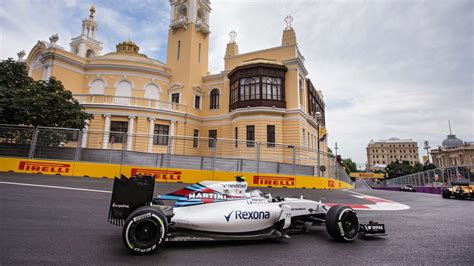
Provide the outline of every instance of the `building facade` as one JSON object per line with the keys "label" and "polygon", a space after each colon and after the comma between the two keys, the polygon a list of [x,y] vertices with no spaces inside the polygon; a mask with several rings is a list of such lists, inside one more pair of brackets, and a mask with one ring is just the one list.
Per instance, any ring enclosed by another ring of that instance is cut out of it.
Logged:
{"label": "building facade", "polygon": [[[61,80],[64,85],[94,118],[88,121],[87,134],[84,134],[81,145],[88,148],[123,149],[133,151],[158,153],[167,151],[169,144],[167,137],[134,138],[156,134],[167,136],[197,137],[247,141],[247,145],[231,145],[221,152],[231,155],[244,158],[255,152],[251,148],[253,142],[281,143],[311,148],[318,147],[317,129],[325,127],[325,106],[322,94],[308,77],[308,72],[304,64],[305,59],[298,48],[295,30],[291,26],[291,17],[286,18],[287,24],[282,33],[282,45],[243,54],[239,53],[235,32],[231,32],[224,59],[226,67],[218,74],[209,74],[208,68],[210,2],[206,0],[170,0],[171,9],[166,64],[139,53],[139,46],[130,40],[117,44],[115,52],[102,54],[102,43],[95,38],[98,26],[95,20],[95,8],[91,8],[89,17],[83,20],[81,34],[70,41],[70,49],[65,49],[56,44],[56,40],[38,42],[29,53],[27,60],[30,76],[37,80],[46,79],[53,76]],[[274,145],[265,145],[260,152],[277,161],[284,161],[290,158],[288,149],[276,149]],[[187,155],[207,155],[212,147],[211,142],[183,145]],[[320,142],[320,149],[327,151],[327,142]],[[120,137],[113,132],[125,132],[127,137]],[[310,152],[298,151],[314,157]],[[318,112],[322,115],[316,118]]]}
{"label": "building facade", "polygon": [[415,163],[420,162],[419,160],[418,147],[417,142],[410,139],[405,139],[391,138],[387,140],[370,141],[366,148],[367,154],[367,160],[368,164],[367,167],[368,171],[384,170],[387,165],[398,160],[400,162],[404,161],[408,161],[411,165],[415,165]]}
{"label": "building facade", "polygon": [[437,168],[446,167],[460,166],[465,165],[474,165],[474,143],[470,142],[465,142],[458,138],[451,132],[447,137],[437,149],[432,149],[430,153],[433,161]]}

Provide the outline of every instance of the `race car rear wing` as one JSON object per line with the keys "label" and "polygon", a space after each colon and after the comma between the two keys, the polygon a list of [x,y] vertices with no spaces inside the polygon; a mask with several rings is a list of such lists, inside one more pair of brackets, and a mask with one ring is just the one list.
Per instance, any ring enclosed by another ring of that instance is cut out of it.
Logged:
{"label": "race car rear wing", "polygon": [[142,206],[150,205],[153,197],[155,179],[151,176],[133,176],[128,178],[122,175],[120,179],[115,176],[108,218],[109,223],[122,227],[126,219],[132,211]]}

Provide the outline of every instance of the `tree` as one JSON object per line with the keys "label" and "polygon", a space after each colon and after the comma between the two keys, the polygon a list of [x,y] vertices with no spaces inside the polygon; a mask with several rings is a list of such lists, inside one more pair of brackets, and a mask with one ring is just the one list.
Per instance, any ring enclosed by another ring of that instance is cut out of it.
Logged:
{"label": "tree", "polygon": [[416,173],[417,172],[423,171],[423,166],[420,162],[416,162],[413,167],[412,173]]}
{"label": "tree", "polygon": [[328,157],[330,158],[334,158],[335,156],[333,153],[332,149],[328,147],[327,149]]}
{"label": "tree", "polygon": [[352,158],[346,158],[348,159],[343,159],[342,163],[346,170],[347,174],[349,174],[351,172],[357,172],[357,164],[350,159]]}
{"label": "tree", "polygon": [[413,168],[408,161],[402,161],[400,164],[400,161],[396,160],[388,165],[386,169],[388,174],[388,178],[392,178],[407,175],[415,172],[414,166]]}
{"label": "tree", "polygon": [[84,128],[86,119],[92,118],[92,115],[86,113],[80,105],[78,101],[73,98],[71,92],[65,89],[61,82],[53,77],[46,81],[35,81],[28,76],[26,64],[21,62],[17,62],[10,58],[0,62],[0,124],[9,124],[73,128],[80,129]]}
{"label": "tree", "polygon": [[434,164],[430,163],[428,163],[428,162],[424,164],[422,168],[422,171],[426,171],[428,170],[435,169],[436,167]]}

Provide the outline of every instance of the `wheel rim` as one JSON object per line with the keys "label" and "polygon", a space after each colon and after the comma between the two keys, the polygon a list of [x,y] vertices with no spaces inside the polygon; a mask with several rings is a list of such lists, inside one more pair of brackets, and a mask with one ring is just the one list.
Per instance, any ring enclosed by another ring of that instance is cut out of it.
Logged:
{"label": "wheel rim", "polygon": [[357,217],[353,212],[347,212],[342,218],[342,225],[344,233],[346,238],[351,239],[356,237],[358,233],[359,227],[359,225]]}
{"label": "wheel rim", "polygon": [[143,220],[137,223],[133,229],[132,234],[134,238],[137,242],[137,244],[146,245],[155,242],[155,241],[160,234],[160,231],[159,226],[155,221],[147,219],[148,220]]}

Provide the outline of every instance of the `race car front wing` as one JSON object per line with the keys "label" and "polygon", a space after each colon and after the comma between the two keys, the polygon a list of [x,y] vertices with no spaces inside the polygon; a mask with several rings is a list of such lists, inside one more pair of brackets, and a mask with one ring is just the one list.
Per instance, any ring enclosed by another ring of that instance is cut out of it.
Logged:
{"label": "race car front wing", "polygon": [[367,224],[360,224],[359,227],[359,232],[361,235],[362,236],[386,236],[385,226],[384,224],[380,224],[376,222],[371,221]]}

